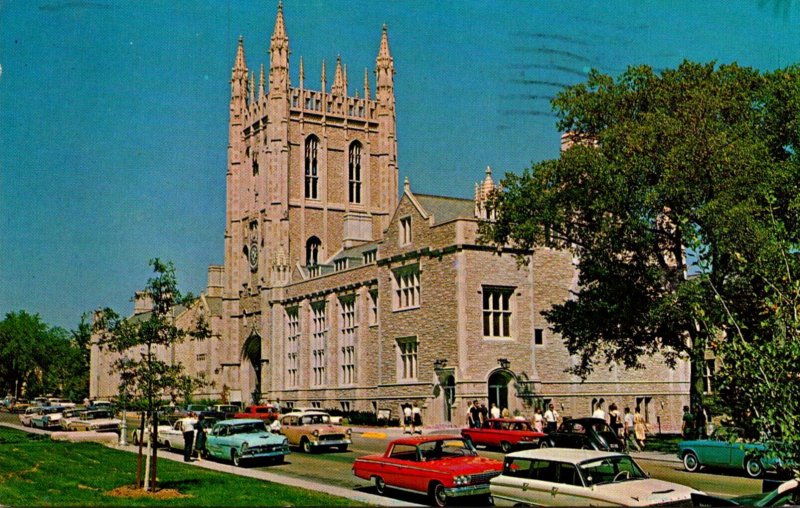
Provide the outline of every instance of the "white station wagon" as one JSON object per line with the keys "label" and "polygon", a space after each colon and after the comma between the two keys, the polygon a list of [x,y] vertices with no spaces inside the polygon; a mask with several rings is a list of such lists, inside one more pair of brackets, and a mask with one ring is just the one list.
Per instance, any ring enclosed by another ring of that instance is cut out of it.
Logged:
{"label": "white station wagon", "polygon": [[691,494],[700,492],[682,485],[650,478],[632,458],[625,454],[591,450],[556,448],[519,451],[505,456],[503,474],[490,480],[490,490],[496,506],[537,506],[659,506],[691,505]]}

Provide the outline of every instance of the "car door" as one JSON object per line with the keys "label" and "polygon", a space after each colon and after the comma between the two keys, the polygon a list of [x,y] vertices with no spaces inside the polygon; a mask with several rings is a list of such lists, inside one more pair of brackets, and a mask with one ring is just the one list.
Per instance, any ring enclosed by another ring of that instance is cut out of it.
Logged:
{"label": "car door", "polygon": [[[736,468],[744,467],[745,456],[753,449],[748,450],[747,446],[744,442],[744,434],[742,429],[736,428],[731,428],[729,434],[729,443],[728,441],[729,451],[728,462],[725,466]],[[731,438],[736,440],[734,442],[730,442]]]}
{"label": "car door", "polygon": [[557,469],[557,483],[552,487],[550,492],[552,501],[551,506],[584,506],[587,504],[586,493],[586,489],[583,485],[580,475],[576,468],[573,464],[565,463],[559,463]]}
{"label": "car door", "polygon": [[532,473],[535,464],[540,461],[519,457],[507,457],[504,462],[504,469],[502,474],[491,481],[491,490],[497,504],[510,505],[523,504],[540,504],[544,497],[541,492],[537,492],[536,485],[533,486]]}
{"label": "car door", "polygon": [[732,446],[729,441],[730,435],[727,429],[723,428],[718,428],[711,437],[703,442],[701,464],[706,465],[727,467],[730,463]]}
{"label": "car door", "polygon": [[409,489],[413,484],[410,474],[413,467],[418,464],[416,460],[417,453],[416,446],[401,444],[393,445],[388,457],[383,462],[381,467],[384,479],[387,485]]}

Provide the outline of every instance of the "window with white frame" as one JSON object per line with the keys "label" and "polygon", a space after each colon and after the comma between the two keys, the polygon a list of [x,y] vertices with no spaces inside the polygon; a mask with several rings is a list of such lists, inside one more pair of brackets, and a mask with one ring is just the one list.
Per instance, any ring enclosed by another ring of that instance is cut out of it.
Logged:
{"label": "window with white frame", "polygon": [[406,217],[399,220],[400,227],[399,232],[399,245],[405,245],[410,244],[412,240],[411,223],[411,217]]}
{"label": "window with white frame", "polygon": [[340,404],[341,404],[341,408],[343,412],[350,412],[351,410],[351,401],[341,401]]}
{"label": "window with white frame", "polygon": [[511,338],[511,297],[513,293],[513,288],[484,286],[482,289],[483,299],[483,333],[485,338]]}
{"label": "window with white frame", "polygon": [[311,307],[312,313],[312,335],[311,339],[313,384],[315,386],[321,386],[325,384],[325,364],[327,331],[326,314],[326,306],[324,301],[313,303]]}
{"label": "window with white frame", "polygon": [[311,403],[311,407],[315,409],[321,409],[321,401],[312,401]]}
{"label": "window with white frame", "polygon": [[340,362],[341,368],[341,376],[340,380],[341,384],[348,385],[355,383],[355,340],[357,328],[356,305],[356,300],[355,295],[349,295],[339,299],[340,307],[340,321],[341,325],[340,332],[341,354]]}
{"label": "window with white frame", "polygon": [[714,382],[715,370],[716,366],[715,363],[715,359],[705,359],[704,362],[703,380],[704,382],[704,394],[713,394]]}
{"label": "window with white frame", "polygon": [[401,338],[397,340],[398,358],[398,380],[412,380],[417,378],[417,362],[418,342],[416,337]]}
{"label": "window with white frame", "polygon": [[393,305],[394,310],[400,310],[419,307],[420,303],[420,277],[419,264],[398,269],[393,272],[394,298]]}
{"label": "window with white frame", "polygon": [[361,187],[362,183],[361,174],[361,153],[362,145],[357,140],[350,145],[349,154],[349,202],[352,203],[357,204],[361,203]]}
{"label": "window with white frame", "polygon": [[378,294],[377,290],[372,290],[368,292],[369,296],[369,304],[370,308],[369,313],[369,326],[377,325],[379,317],[378,312]]}
{"label": "window with white frame", "polygon": [[300,330],[298,306],[291,308],[287,308],[285,312],[286,322],[287,346],[287,373],[286,386],[292,387],[297,386],[299,381],[298,376],[298,357]]}
{"label": "window with white frame", "polygon": [[319,140],[317,137],[312,135],[307,138],[305,144],[305,198],[310,199],[318,199],[318,167],[317,156]]}

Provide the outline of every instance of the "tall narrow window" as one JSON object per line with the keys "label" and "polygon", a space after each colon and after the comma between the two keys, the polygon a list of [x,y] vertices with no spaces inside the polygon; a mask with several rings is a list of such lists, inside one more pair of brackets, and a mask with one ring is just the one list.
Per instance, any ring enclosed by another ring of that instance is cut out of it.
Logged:
{"label": "tall narrow window", "polygon": [[704,362],[704,370],[703,374],[704,386],[704,394],[713,394],[714,385],[715,369],[716,371],[715,359],[705,359]]}
{"label": "tall narrow window", "polygon": [[510,300],[514,290],[511,288],[505,288],[489,287],[483,286],[483,329],[485,338],[511,338],[511,313]]}
{"label": "tall narrow window", "polygon": [[326,348],[327,329],[326,318],[326,306],[324,301],[312,304],[312,336],[311,340],[312,352],[312,362],[313,386],[321,386],[325,384]]}
{"label": "tall narrow window", "polygon": [[397,339],[398,351],[398,379],[405,380],[416,379],[417,375],[417,362],[418,342],[416,337]]}
{"label": "tall narrow window", "polygon": [[399,237],[399,245],[405,245],[410,244],[412,240],[411,225],[411,217],[406,217],[401,219],[400,218],[399,226],[400,224]]}
{"label": "tall narrow window", "polygon": [[341,326],[340,330],[341,348],[341,384],[347,385],[355,383],[355,341],[357,325],[356,312],[356,300],[354,294],[340,299],[340,303],[341,313],[340,318]]}
{"label": "tall narrow window", "polygon": [[298,307],[289,308],[285,310],[286,317],[287,353],[287,372],[286,387],[292,387],[297,386],[299,381],[298,374],[298,357],[300,332]]}
{"label": "tall narrow window", "polygon": [[321,242],[318,237],[312,236],[307,240],[306,245],[306,266],[312,267],[318,265],[318,259]]}
{"label": "tall narrow window", "polygon": [[349,199],[350,203],[361,203],[361,187],[362,183],[361,176],[361,144],[357,141],[350,144],[349,155]]}
{"label": "tall narrow window", "polygon": [[317,137],[313,135],[307,138],[305,145],[305,198],[312,199],[318,199],[318,161],[317,157],[319,141]]}
{"label": "tall narrow window", "polygon": [[402,268],[394,272],[394,299],[393,306],[394,310],[400,310],[419,307],[420,303],[420,276],[419,265],[413,265],[411,266]]}
{"label": "tall narrow window", "polygon": [[377,325],[379,316],[378,313],[378,294],[377,290],[369,291],[369,304],[370,308],[369,319],[369,326]]}

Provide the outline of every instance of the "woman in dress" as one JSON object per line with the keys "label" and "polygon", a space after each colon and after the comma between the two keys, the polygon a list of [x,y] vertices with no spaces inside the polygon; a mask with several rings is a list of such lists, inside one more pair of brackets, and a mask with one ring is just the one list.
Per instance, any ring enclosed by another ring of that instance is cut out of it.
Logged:
{"label": "woman in dress", "polygon": [[634,417],[634,428],[635,438],[638,445],[640,449],[644,449],[644,444],[646,437],[646,423],[644,417],[641,415],[639,407],[636,407]]}

